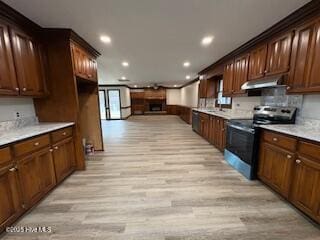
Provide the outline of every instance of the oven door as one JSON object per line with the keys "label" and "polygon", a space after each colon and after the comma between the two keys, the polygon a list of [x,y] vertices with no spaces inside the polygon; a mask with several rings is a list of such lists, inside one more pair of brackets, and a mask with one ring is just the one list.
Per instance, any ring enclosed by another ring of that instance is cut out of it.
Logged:
{"label": "oven door", "polygon": [[226,149],[231,152],[237,156],[243,161],[250,165],[253,165],[254,156],[255,150],[254,150],[256,142],[256,130],[252,128],[248,128],[236,125],[229,122],[227,126],[227,134]]}

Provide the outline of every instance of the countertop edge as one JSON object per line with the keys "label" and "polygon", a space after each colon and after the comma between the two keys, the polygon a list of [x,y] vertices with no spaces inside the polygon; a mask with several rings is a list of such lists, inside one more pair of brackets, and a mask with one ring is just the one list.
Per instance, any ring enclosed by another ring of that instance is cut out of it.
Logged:
{"label": "countertop edge", "polygon": [[216,112],[209,112],[205,110],[202,110],[194,108],[191,110],[203,113],[210,115],[219,117],[223,118],[227,120],[240,119],[249,119],[249,117],[247,116],[243,116],[235,117],[237,116],[228,115],[228,113],[224,114],[220,114]]}
{"label": "countertop edge", "polygon": [[[7,142],[5,141],[2,143],[0,143],[0,147],[3,147],[7,145],[13,144],[17,142],[25,140],[37,136],[51,132],[62,129],[68,127],[73,126],[76,124],[73,122],[69,122],[65,123],[61,122],[41,122],[40,121],[39,126],[49,124],[56,124],[60,126],[57,126],[42,130],[28,134],[23,135],[14,140],[8,140]],[[33,127],[31,126],[25,126],[27,127],[22,127],[22,129],[24,128]],[[33,126],[35,126],[34,124]]]}
{"label": "countertop edge", "polygon": [[316,139],[318,138],[311,137],[307,137],[304,135],[298,133],[294,133],[291,131],[281,129],[277,129],[277,128],[271,125],[260,125],[259,127],[263,129],[272,131],[288,135],[290,136],[299,138],[304,139],[306,140],[315,142],[320,143],[320,138]]}

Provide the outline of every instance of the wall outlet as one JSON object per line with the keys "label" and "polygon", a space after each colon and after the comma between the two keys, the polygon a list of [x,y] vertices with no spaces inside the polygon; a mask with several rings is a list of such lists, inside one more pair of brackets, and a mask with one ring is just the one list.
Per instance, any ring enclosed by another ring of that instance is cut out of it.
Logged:
{"label": "wall outlet", "polygon": [[17,119],[19,119],[21,116],[20,112],[16,112],[15,117]]}

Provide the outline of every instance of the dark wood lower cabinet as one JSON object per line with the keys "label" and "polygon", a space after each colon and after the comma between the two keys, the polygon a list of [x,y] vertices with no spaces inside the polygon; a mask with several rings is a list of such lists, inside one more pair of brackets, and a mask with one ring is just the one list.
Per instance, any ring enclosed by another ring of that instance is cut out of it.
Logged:
{"label": "dark wood lower cabinet", "polygon": [[53,160],[51,150],[49,147],[47,147],[23,159],[18,161],[18,171],[22,193],[23,198],[23,202],[25,209],[30,207],[37,202],[40,198],[54,187],[56,183],[55,172],[53,164]]}
{"label": "dark wood lower cabinet", "polygon": [[200,112],[199,114],[200,118],[200,132],[199,134],[208,141],[221,151],[224,151],[226,144],[226,120],[223,118],[215,116]]}
{"label": "dark wood lower cabinet", "polygon": [[58,183],[71,173],[74,169],[74,152],[73,139],[69,138],[54,145],[53,148],[53,154],[54,160],[55,170],[57,181]]}
{"label": "dark wood lower cabinet", "polygon": [[295,149],[291,148],[290,152],[284,147],[289,146],[282,141],[276,141],[270,142],[265,136],[272,134],[274,132],[267,131],[263,131],[260,147],[258,176],[261,180],[283,196],[298,208],[314,220],[320,223],[320,144],[306,141],[287,136],[277,133],[279,137],[290,141],[297,142]]}
{"label": "dark wood lower cabinet", "polygon": [[15,221],[21,213],[21,200],[18,183],[18,178],[16,169],[12,165],[7,167],[0,170],[0,228],[0,233],[4,231],[5,227],[9,225]]}
{"label": "dark wood lower cabinet", "polygon": [[295,173],[292,184],[292,191],[291,200],[293,204],[313,218],[320,223],[320,161],[315,161],[298,155],[298,159],[296,161]]}
{"label": "dark wood lower cabinet", "polygon": [[38,158],[37,155],[31,155],[19,161],[17,167],[18,165],[18,171],[19,177],[22,193],[23,207],[25,208],[29,208],[38,201],[41,197],[42,192],[41,191],[41,185],[39,174]]}
{"label": "dark wood lower cabinet", "polygon": [[258,175],[260,178],[262,180],[286,198],[288,198],[290,189],[290,183],[292,176],[291,176],[294,159],[294,154],[278,147],[265,142],[260,144],[260,155]]}
{"label": "dark wood lower cabinet", "polygon": [[[21,215],[37,203],[52,189],[67,176],[72,173],[75,168],[75,157],[73,137],[69,134],[67,130],[59,130],[52,133],[43,135],[17,143],[7,147],[0,149],[0,233],[5,230],[5,227],[9,226]],[[52,145],[48,139],[55,140],[59,136],[59,142]],[[15,157],[11,157],[11,152]]]}
{"label": "dark wood lower cabinet", "polygon": [[210,122],[210,120],[209,115],[202,113],[200,113],[200,132],[201,136],[202,136],[207,140],[209,140]]}

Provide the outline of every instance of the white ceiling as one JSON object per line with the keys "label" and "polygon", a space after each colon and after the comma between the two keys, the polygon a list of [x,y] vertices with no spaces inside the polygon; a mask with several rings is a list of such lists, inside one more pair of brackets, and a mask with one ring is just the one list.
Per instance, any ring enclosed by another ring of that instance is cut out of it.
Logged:
{"label": "white ceiling", "polygon": [[[125,76],[131,80],[130,84],[147,85],[155,83],[169,85],[182,84],[188,81],[184,78],[188,74],[194,78],[198,72],[272,25],[309,1],[309,0],[161,0],[29,0],[3,0],[7,3],[43,27],[60,27],[71,28],[85,39],[103,55],[98,59],[99,77],[99,82],[106,84],[117,84],[120,77]],[[215,36],[213,43],[207,47],[201,46],[200,41],[206,34]],[[106,45],[99,40],[100,34],[108,34],[112,39],[112,45]],[[191,61],[191,66],[187,69],[183,68],[182,63],[186,60]],[[120,63],[125,60],[130,62],[129,68],[124,68]]]}

